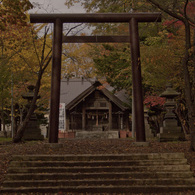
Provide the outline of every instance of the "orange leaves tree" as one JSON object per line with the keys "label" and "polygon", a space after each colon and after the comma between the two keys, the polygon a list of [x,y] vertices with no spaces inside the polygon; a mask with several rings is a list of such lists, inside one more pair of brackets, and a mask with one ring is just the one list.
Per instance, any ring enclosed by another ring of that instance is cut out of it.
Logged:
{"label": "orange leaves tree", "polygon": [[[10,11],[11,9],[18,10],[18,16],[22,16],[24,17],[15,18],[18,20],[8,20],[4,18],[12,17],[11,13],[6,15],[1,18],[1,23],[3,27],[0,29],[1,33],[0,37],[1,43],[1,48],[3,59],[0,63],[6,62],[7,71],[9,67],[8,75],[13,75],[5,82],[9,83],[14,82],[13,91],[14,105],[16,102],[19,106],[25,104],[22,101],[21,94],[25,92],[27,85],[31,84],[35,85],[35,91],[33,100],[31,106],[25,119],[20,124],[14,137],[13,141],[17,142],[21,141],[26,126],[32,113],[34,112],[37,99],[38,95],[40,92],[40,88],[45,89],[43,93],[46,98],[42,97],[41,101],[45,101],[46,108],[48,106],[48,102],[49,96],[48,92],[50,87],[50,72],[47,68],[49,65],[52,57],[51,53],[52,49],[52,44],[51,35],[48,34],[48,29],[42,25],[38,26],[32,26],[27,23],[28,16],[25,12],[25,9],[28,9],[28,1],[18,1],[19,7],[14,4],[17,1],[9,1],[2,1],[1,4],[1,9]],[[45,28],[45,33],[41,33],[39,32]],[[10,88],[6,88],[8,89],[10,94]],[[44,72],[45,74],[43,78]]]}
{"label": "orange leaves tree", "polygon": [[[46,70],[50,63],[52,58],[52,43],[51,39],[49,35],[47,35],[47,29],[45,32],[44,36],[43,36],[39,38],[38,39],[36,29],[34,33],[34,29],[30,29],[31,37],[28,37],[28,42],[25,42],[25,45],[23,45],[21,51],[18,51],[16,56],[14,57],[18,58],[14,60],[15,64],[19,70],[19,74],[25,75],[24,80],[25,78],[25,84],[31,84],[35,85],[35,90],[33,99],[29,110],[28,111],[27,115],[22,123],[17,130],[17,132],[14,138],[14,142],[19,142],[21,139],[25,130],[27,124],[29,120],[31,115],[34,111],[40,89],[45,89],[44,94],[48,94],[48,93],[50,86],[50,71]],[[44,106],[48,106],[48,102],[49,94],[46,98],[46,105]],[[44,100],[43,96],[42,99]],[[44,78],[43,76],[44,73]]]}
{"label": "orange leaves tree", "polygon": [[0,29],[2,30],[6,30],[7,25],[10,24],[18,24],[23,25],[23,26],[27,24],[27,22],[26,11],[27,11],[33,7],[29,0],[0,0]]}
{"label": "orange leaves tree", "polygon": [[78,44],[69,43],[67,44],[63,44],[62,59],[62,75],[65,77],[89,77],[87,78],[94,77],[95,75],[95,73],[93,64],[93,60],[89,57],[88,52],[91,48],[88,44],[82,44],[78,43]]}

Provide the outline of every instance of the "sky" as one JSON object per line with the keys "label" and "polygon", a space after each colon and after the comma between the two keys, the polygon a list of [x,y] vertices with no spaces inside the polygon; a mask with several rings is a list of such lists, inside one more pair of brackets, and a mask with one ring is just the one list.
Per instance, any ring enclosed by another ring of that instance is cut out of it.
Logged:
{"label": "sky", "polygon": [[39,4],[41,5],[31,10],[30,9],[30,13],[83,13],[86,11],[79,5],[81,4],[77,4],[69,9],[64,5],[65,1],[66,0],[30,0],[31,3]]}
{"label": "sky", "polygon": [[[85,11],[80,4],[76,4],[72,7],[69,10],[68,7],[64,5],[65,1],[66,0],[30,0],[30,1],[34,6],[35,4],[35,8],[29,11],[30,15],[32,13],[85,13]],[[71,31],[71,33],[77,32],[81,29],[84,29],[80,32],[88,34],[92,32],[90,30],[85,27],[87,26],[83,24],[83,25],[76,29]],[[64,24],[64,29],[69,29],[78,24]],[[69,30],[66,30],[65,33],[66,35],[66,32]]]}

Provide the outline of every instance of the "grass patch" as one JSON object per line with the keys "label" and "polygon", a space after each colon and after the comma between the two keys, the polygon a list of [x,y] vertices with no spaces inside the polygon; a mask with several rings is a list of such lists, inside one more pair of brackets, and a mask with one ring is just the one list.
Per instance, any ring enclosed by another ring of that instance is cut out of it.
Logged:
{"label": "grass patch", "polygon": [[12,141],[12,138],[10,138],[0,137],[0,142],[8,142]]}

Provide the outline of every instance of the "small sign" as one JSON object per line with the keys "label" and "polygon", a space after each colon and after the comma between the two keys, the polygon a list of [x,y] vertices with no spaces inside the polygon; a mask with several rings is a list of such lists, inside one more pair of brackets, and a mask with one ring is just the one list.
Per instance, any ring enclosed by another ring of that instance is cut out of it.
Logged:
{"label": "small sign", "polygon": [[65,107],[65,103],[60,103],[59,108],[59,131],[65,131],[66,127],[66,114]]}

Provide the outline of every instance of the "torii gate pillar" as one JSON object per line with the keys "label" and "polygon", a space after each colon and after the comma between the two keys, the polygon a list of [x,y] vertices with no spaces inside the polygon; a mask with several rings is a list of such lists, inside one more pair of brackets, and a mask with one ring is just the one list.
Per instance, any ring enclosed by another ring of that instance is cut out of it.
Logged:
{"label": "torii gate pillar", "polygon": [[[144,112],[143,107],[142,87],[141,74],[140,51],[139,43],[138,26],[138,22],[161,22],[161,13],[104,13],[97,13],[95,14],[30,14],[30,18],[32,23],[54,23],[54,28],[53,51],[52,70],[51,93],[50,109],[49,140],[50,143],[57,143],[58,141],[59,110],[60,90],[61,68],[62,39],[62,29],[63,23],[123,23],[121,22],[129,23],[130,29],[130,38],[131,50],[132,66],[133,88],[134,99],[134,103],[135,111],[134,109],[135,116],[136,142],[145,142]],[[75,40],[78,38],[74,36]],[[114,40],[119,40],[118,38]],[[115,39],[111,37],[111,39]]]}
{"label": "torii gate pillar", "polygon": [[62,28],[63,24],[59,18],[58,17],[54,23],[54,29],[53,48],[52,65],[52,69],[51,88],[50,109],[49,124],[49,143],[58,143],[58,136],[59,116],[60,91],[61,73],[61,65],[62,45]]}
{"label": "torii gate pillar", "polygon": [[138,24],[138,23],[133,17],[130,21],[129,27],[130,29],[130,39],[131,53],[132,69],[132,73],[133,93],[133,99],[135,119],[136,139],[137,142],[146,142],[145,133],[144,115],[143,102],[142,84],[141,71],[140,51],[139,41]]}

